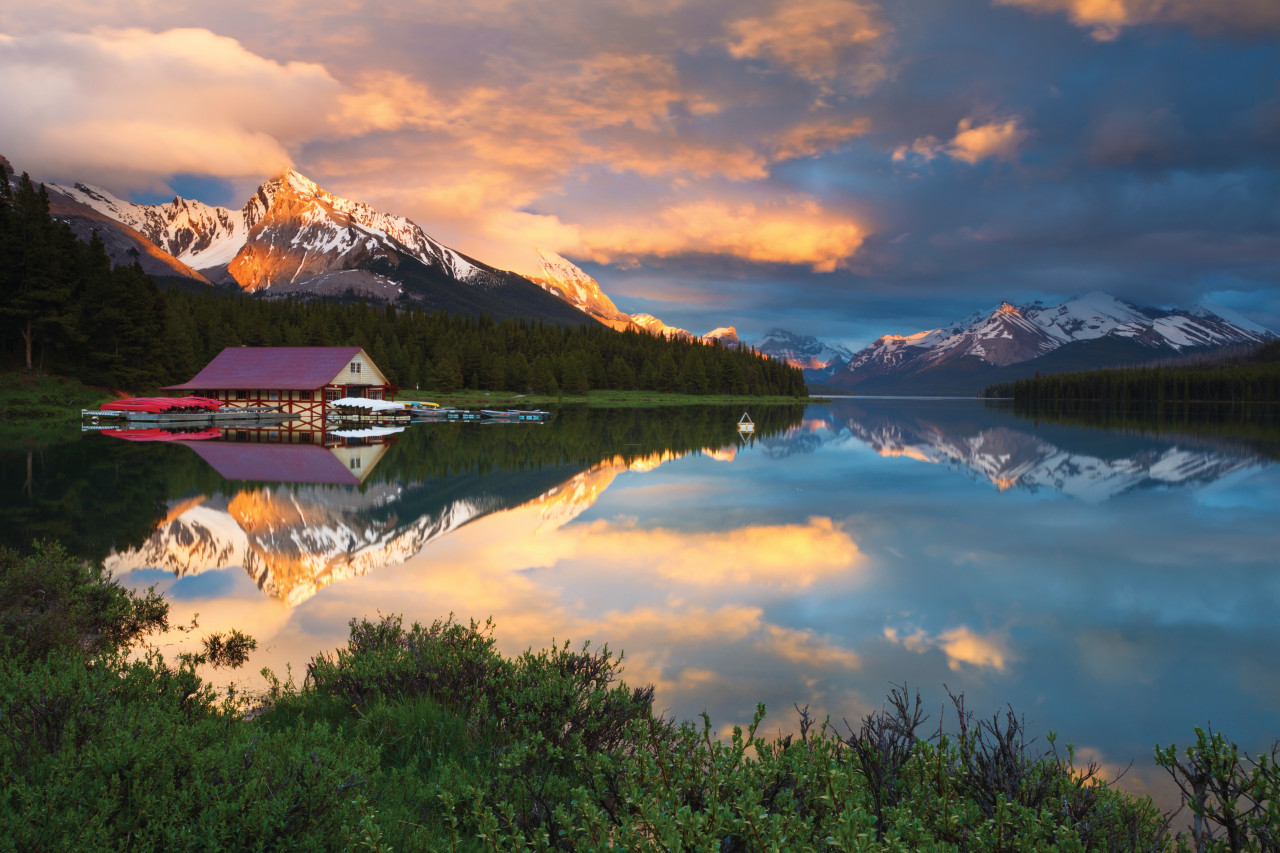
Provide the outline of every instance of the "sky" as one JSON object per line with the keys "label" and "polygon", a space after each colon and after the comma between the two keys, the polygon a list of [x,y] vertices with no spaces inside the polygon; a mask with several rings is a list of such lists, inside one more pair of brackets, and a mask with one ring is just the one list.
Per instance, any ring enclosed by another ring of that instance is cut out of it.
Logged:
{"label": "sky", "polygon": [[1273,0],[392,0],[161,2],[155,0],[57,0],[0,6],[0,153],[40,180],[92,182],[142,202],[182,195],[239,208],[258,184],[292,166],[334,192],[413,219],[438,240],[496,266],[530,272],[536,247],[560,252],[594,276],[619,307],[700,332],[731,324],[749,341],[775,326],[859,347],[882,335],[937,327],[1005,300],[1022,303],[1102,290],[1143,305],[1221,304],[1280,331],[1280,5]]}

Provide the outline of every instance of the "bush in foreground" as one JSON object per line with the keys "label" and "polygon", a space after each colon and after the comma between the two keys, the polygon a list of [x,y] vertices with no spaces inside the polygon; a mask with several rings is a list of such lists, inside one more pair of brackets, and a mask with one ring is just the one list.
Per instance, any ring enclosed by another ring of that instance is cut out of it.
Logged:
{"label": "bush in foreground", "polygon": [[[154,651],[128,657],[149,632],[168,623],[164,602],[152,594],[133,596],[102,574],[47,546],[28,557],[0,551],[0,636],[8,652],[0,670],[0,849],[255,850],[861,850],[1033,851],[1040,850],[1277,850],[1276,752],[1253,760],[1211,731],[1188,750],[1160,749],[1156,759],[1180,780],[1193,813],[1195,836],[1169,834],[1169,821],[1151,803],[1111,788],[1051,736],[1038,748],[1012,710],[978,720],[954,697],[958,731],[948,734],[933,726],[906,685],[893,689],[885,709],[840,730],[800,709],[798,736],[760,738],[762,706],[749,727],[718,738],[708,719],[678,725],[653,713],[653,688],[630,688],[618,680],[622,661],[606,648],[558,646],[508,659],[495,652],[491,625],[444,620],[406,627],[398,617],[353,621],[347,647],[312,660],[302,687],[272,677],[264,704],[247,714],[243,699],[217,696],[198,676],[198,667],[241,662],[253,642],[240,634],[209,639],[202,653],[168,663]],[[118,626],[101,625],[101,613],[111,613]]]}

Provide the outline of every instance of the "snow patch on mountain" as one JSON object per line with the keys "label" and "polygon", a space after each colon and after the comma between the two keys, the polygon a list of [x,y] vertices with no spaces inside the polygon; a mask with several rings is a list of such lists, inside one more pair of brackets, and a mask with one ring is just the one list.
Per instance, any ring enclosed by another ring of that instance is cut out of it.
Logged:
{"label": "snow patch on mountain", "polygon": [[634,325],[631,317],[618,309],[612,301],[602,290],[598,282],[570,261],[550,250],[536,249],[537,259],[542,274],[526,277],[544,289],[617,330],[623,330]]}

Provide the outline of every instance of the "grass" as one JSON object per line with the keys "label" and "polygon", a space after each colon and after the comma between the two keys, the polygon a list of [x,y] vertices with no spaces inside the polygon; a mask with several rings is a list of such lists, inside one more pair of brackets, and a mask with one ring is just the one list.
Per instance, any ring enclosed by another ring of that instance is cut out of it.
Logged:
{"label": "grass", "polygon": [[77,381],[58,376],[30,374],[18,371],[0,371],[0,441],[7,443],[23,443],[35,440],[65,439],[78,432],[79,410],[95,408],[114,395],[103,389],[89,387]]}
{"label": "grass", "polygon": [[454,392],[435,392],[428,390],[401,390],[397,395],[397,400],[404,401],[420,400],[465,408],[559,404],[584,404],[593,408],[649,407],[691,405],[747,405],[751,406],[826,403],[828,399],[815,397],[799,398],[782,396],[699,395],[650,391],[593,390],[584,395],[563,394],[559,395],[473,390],[468,389]]}

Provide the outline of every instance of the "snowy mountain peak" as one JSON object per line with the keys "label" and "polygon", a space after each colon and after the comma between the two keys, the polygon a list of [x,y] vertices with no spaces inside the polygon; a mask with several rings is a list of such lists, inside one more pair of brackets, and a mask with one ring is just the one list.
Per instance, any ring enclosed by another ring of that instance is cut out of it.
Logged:
{"label": "snowy mountain peak", "polygon": [[853,358],[853,353],[843,345],[826,343],[811,335],[803,336],[779,328],[769,330],[754,346],[758,351],[772,358],[784,360],[790,364],[805,371],[806,380],[822,381]]}
{"label": "snowy mountain peak", "polygon": [[[1145,310],[1097,290],[1048,307],[1040,303],[1018,306],[1006,301],[990,313],[979,313],[943,329],[907,335],[885,335],[857,354],[830,381],[837,387],[851,389],[865,386],[878,392],[905,385],[940,387],[941,368],[955,366],[952,383],[978,381],[974,360],[989,367],[1004,367],[1034,360],[1071,343],[1078,354],[1085,343],[1105,339],[1111,342],[1106,348],[1091,350],[1114,361],[1116,352],[1130,352],[1129,361],[1143,361],[1189,349],[1274,340],[1276,334],[1231,312],[1217,312],[1204,306],[1168,311]],[[1072,365],[1078,369],[1090,365],[1087,355],[1072,355]]]}
{"label": "snowy mountain peak", "polygon": [[723,346],[736,348],[742,346],[737,333],[736,327],[732,326],[716,328],[701,337],[703,341],[709,343],[713,341],[719,341]]}
{"label": "snowy mountain peak", "polygon": [[668,325],[653,315],[644,313],[628,315],[634,323],[643,330],[655,335],[659,335],[669,338],[677,337],[691,340],[695,337],[692,333],[685,329]]}
{"label": "snowy mountain peak", "polygon": [[541,273],[529,276],[530,280],[546,290],[617,330],[622,330],[633,326],[632,318],[618,309],[612,301],[601,289],[597,281],[570,261],[553,251],[537,248],[536,253]]}

